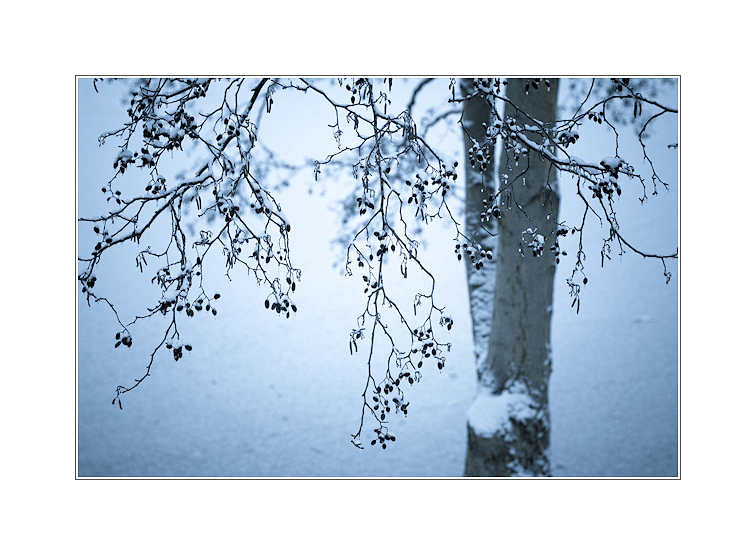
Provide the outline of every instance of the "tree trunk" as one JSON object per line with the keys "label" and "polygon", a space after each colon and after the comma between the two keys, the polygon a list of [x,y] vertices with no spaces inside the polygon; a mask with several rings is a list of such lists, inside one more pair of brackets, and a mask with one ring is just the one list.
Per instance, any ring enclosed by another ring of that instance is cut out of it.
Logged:
{"label": "tree trunk", "polygon": [[[465,171],[466,181],[465,233],[467,237],[480,244],[485,249],[495,253],[496,249],[496,231],[497,223],[495,218],[481,220],[481,214],[484,210],[484,201],[495,195],[498,185],[492,151],[491,162],[483,169],[480,164],[472,165],[470,159],[466,157]],[[488,343],[491,324],[495,278],[495,262],[485,262],[482,268],[476,269],[470,258],[463,255],[466,270],[469,301],[472,325],[474,350],[476,368],[479,380],[487,355]],[[479,96],[474,96],[465,102],[463,117],[465,151],[467,152],[476,145],[481,145],[485,142],[486,132],[484,125],[490,125],[492,114],[491,107],[485,99]],[[461,94],[466,97],[474,93],[473,79],[463,79],[460,84]]]}
{"label": "tree trunk", "polygon": [[[478,372],[478,392],[468,415],[468,451],[465,471],[467,476],[550,476],[549,446],[550,442],[550,419],[548,403],[548,382],[551,371],[550,337],[555,259],[549,247],[554,241],[558,212],[558,195],[555,171],[534,153],[515,162],[513,152],[505,148],[502,152],[498,174],[510,176],[500,182],[502,215],[499,219],[493,311],[486,357]],[[526,79],[509,79],[506,94],[513,104],[541,123],[555,122],[558,81],[552,80],[550,92],[543,84],[525,94]],[[504,117],[515,117],[519,123],[535,125],[507,102]],[[543,240],[543,255],[535,256],[529,242]],[[526,176],[519,176],[527,168]]]}

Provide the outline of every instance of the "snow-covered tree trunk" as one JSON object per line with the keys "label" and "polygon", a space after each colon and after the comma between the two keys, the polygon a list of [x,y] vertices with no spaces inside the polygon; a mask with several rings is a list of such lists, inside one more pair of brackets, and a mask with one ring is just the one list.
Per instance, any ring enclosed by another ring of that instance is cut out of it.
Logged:
{"label": "snow-covered tree trunk", "polygon": [[[489,206],[498,186],[494,162],[482,167],[480,163],[472,165],[468,156],[465,168],[466,183],[465,234],[485,249],[495,253],[496,245],[496,218],[481,219],[485,199]],[[486,359],[491,322],[495,276],[495,266],[493,262],[484,264],[482,268],[476,269],[471,259],[465,256],[469,302],[472,325],[475,360],[478,380],[481,376],[482,366]],[[489,104],[482,96],[474,96],[465,102],[463,117],[465,152],[485,142],[486,130],[485,126],[491,123],[492,110]],[[473,95],[475,91],[473,79],[463,79],[460,84],[461,94],[466,97]]]}
{"label": "snow-covered tree trunk", "polygon": [[[496,254],[496,271],[493,309],[487,353],[479,374],[477,395],[468,414],[468,448],[465,472],[467,476],[545,476],[550,474],[549,448],[550,440],[550,419],[548,403],[548,382],[551,371],[550,337],[555,259],[548,247],[553,243],[558,214],[558,195],[555,172],[547,162],[532,154],[516,160],[513,149],[503,148],[498,173],[502,175],[500,205],[502,214],[499,221]],[[512,104],[506,103],[504,118],[515,117],[521,124],[536,125],[555,121],[558,81],[551,81],[550,91],[542,82],[539,87],[526,89],[527,79],[509,79],[506,94]],[[530,118],[525,118],[511,104],[527,112]],[[527,167],[527,175],[520,176]],[[540,246],[543,254],[536,252]]]}

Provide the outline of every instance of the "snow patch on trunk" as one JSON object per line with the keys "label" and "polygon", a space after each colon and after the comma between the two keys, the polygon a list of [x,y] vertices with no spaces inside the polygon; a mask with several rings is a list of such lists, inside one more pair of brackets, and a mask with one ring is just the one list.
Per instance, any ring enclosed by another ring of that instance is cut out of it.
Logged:
{"label": "snow patch on trunk", "polygon": [[477,436],[489,438],[496,436],[506,437],[512,431],[512,421],[523,422],[535,418],[538,411],[538,403],[528,391],[525,384],[516,382],[508,389],[496,395],[489,388],[480,388],[476,397],[468,411],[468,424]]}
{"label": "snow patch on trunk", "polygon": [[479,270],[471,272],[468,278],[470,290],[470,309],[473,331],[474,350],[476,365],[476,370],[480,373],[482,366],[486,361],[493,309],[493,300],[495,281],[495,264],[488,264]]}

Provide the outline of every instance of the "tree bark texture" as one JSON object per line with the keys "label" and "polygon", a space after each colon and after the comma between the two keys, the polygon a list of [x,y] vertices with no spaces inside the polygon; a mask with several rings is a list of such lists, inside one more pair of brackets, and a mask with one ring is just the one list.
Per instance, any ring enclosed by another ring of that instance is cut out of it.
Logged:
{"label": "tree bark texture", "polygon": [[[467,476],[550,476],[550,419],[548,403],[548,384],[552,366],[551,360],[550,333],[556,256],[548,248],[553,245],[558,221],[558,194],[555,170],[536,154],[521,155],[516,162],[512,149],[503,148],[497,173],[509,176],[499,184],[502,216],[499,221],[492,317],[486,357],[478,372],[478,392],[468,415],[468,448],[465,472]],[[526,79],[510,79],[505,92],[512,104],[506,103],[504,118],[515,118],[518,123],[529,125],[551,124],[556,118],[557,80],[552,80],[550,90],[541,82],[536,90],[531,86],[526,95]],[[531,243],[543,240],[543,254],[535,257]]]}
{"label": "tree bark texture", "polygon": [[[495,253],[497,240],[496,235],[497,223],[495,219],[481,220],[485,200],[494,195],[498,187],[495,164],[493,160],[483,169],[480,164],[472,165],[470,159],[466,156],[465,173],[466,186],[465,233],[468,238],[482,245],[485,249]],[[479,380],[482,366],[486,359],[492,312],[495,277],[495,263],[484,263],[482,268],[476,269],[469,258],[463,255],[466,270],[470,311],[471,315],[475,361]],[[486,135],[485,125],[490,125],[492,116],[491,105],[481,96],[474,96],[465,102],[462,122],[465,148],[466,153],[475,145],[484,143]],[[466,97],[474,93],[473,79],[463,79],[460,84],[461,93]]]}

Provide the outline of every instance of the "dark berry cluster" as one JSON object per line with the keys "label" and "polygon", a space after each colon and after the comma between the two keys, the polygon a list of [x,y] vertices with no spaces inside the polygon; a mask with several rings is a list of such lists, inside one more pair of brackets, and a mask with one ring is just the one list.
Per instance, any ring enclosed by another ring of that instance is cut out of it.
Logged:
{"label": "dark berry cluster", "polygon": [[230,222],[238,215],[239,211],[239,207],[233,204],[229,201],[225,201],[223,202],[219,202],[217,206],[219,211],[224,217],[225,222]]}
{"label": "dark berry cluster", "polygon": [[183,357],[183,351],[191,352],[193,347],[189,344],[174,343],[174,342],[170,340],[166,342],[166,348],[173,351],[173,356],[175,361],[177,361]]}
{"label": "dark berry cluster", "polygon": [[[404,372],[400,374],[398,379],[387,378],[373,390],[371,402],[366,401],[377,420],[379,420],[381,428],[375,430],[378,435],[377,441],[381,440],[381,433],[385,434],[384,439],[393,441],[390,435],[386,433],[384,425],[387,421],[388,416],[392,411],[392,406],[395,413],[402,413],[407,417],[409,402],[404,400],[404,396],[399,386],[402,379],[406,378],[411,386],[416,380],[411,377],[409,372]],[[375,445],[377,440],[373,440],[370,444]],[[416,371],[416,376],[420,374]]]}
{"label": "dark berry cluster", "polygon": [[355,104],[358,100],[361,102],[365,101],[368,97],[371,86],[367,79],[363,78],[359,78],[354,81],[352,85],[347,84],[345,88],[348,91],[352,93],[350,99],[351,104]]}
{"label": "dark berry cluster", "polygon": [[394,387],[393,383],[386,383],[382,389],[380,386],[376,388],[376,394],[372,398],[374,402],[373,409],[375,412],[380,411],[380,420],[385,422],[386,414],[391,412],[391,408],[388,399],[385,397],[394,391]]}
{"label": "dark berry cluster", "polygon": [[119,332],[115,334],[116,343],[115,343],[114,347],[117,348],[121,345],[123,345],[129,348],[132,346],[132,337],[127,333],[123,333]]}
{"label": "dark berry cluster", "polygon": [[496,203],[496,198],[493,194],[489,194],[488,198],[482,201],[484,209],[480,216],[482,222],[489,221],[491,217],[498,219],[501,217],[501,210],[497,201]]}
{"label": "dark berry cluster", "polygon": [[451,330],[453,323],[453,319],[450,317],[446,316],[442,316],[440,320],[440,325],[445,327],[448,329],[446,330]]}
{"label": "dark berry cluster", "polygon": [[395,396],[391,398],[395,408],[395,412],[402,412],[407,417],[407,410],[409,403],[399,396]]}
{"label": "dark berry cluster", "polygon": [[356,199],[359,210],[359,215],[365,215],[368,209],[372,210],[375,208],[374,204],[365,197],[359,197]]}
{"label": "dark berry cluster", "polygon": [[[383,255],[390,251],[395,252],[396,248],[396,245],[390,242],[388,233],[385,231],[380,232],[376,231],[373,235],[379,240],[379,247],[377,251],[375,256],[380,260],[383,256]],[[370,259],[372,260],[372,254]]]}
{"label": "dark berry cluster", "polygon": [[84,273],[79,275],[79,280],[82,284],[82,292],[86,294],[87,290],[93,288],[95,284],[97,279],[95,273]]}
{"label": "dark berry cluster", "polygon": [[462,260],[462,253],[468,256],[472,265],[478,270],[482,268],[484,260],[492,260],[494,254],[490,251],[485,249],[479,244],[471,242],[465,242],[461,244],[457,242],[455,250],[458,260]]}
{"label": "dark berry cluster", "polygon": [[379,285],[378,281],[372,281],[372,283],[370,279],[367,275],[363,275],[363,280],[366,284],[366,288],[364,289],[363,293],[368,293],[368,292],[370,288],[375,289],[377,289]]}
{"label": "dark berry cluster", "polygon": [[371,445],[375,445],[379,441],[383,449],[386,449],[387,445],[386,444],[387,441],[395,441],[395,436],[391,435],[387,431],[383,431],[383,430],[379,428],[374,430],[376,432],[377,438],[371,441]]}
{"label": "dark berry cluster", "polygon": [[493,94],[499,95],[501,87],[506,85],[508,81],[497,78],[475,78],[473,81],[473,85],[476,93],[481,94],[485,96]]}
{"label": "dark berry cluster", "polygon": [[186,135],[193,139],[199,138],[198,132],[198,126],[195,121],[194,117],[185,112],[184,107],[179,107],[177,111],[172,114],[173,124],[178,125],[180,129],[185,130]]}
{"label": "dark berry cluster", "polygon": [[[413,385],[417,378],[417,374],[415,378],[413,378],[409,372],[403,372],[399,374],[398,379],[396,383],[398,386],[401,381],[401,380],[406,378],[409,384]],[[406,406],[410,403],[408,402],[404,405],[405,409],[405,410],[402,411],[406,414]]]}
{"label": "dark berry cluster", "polygon": [[[555,256],[555,260],[558,265],[560,262],[560,256],[566,256],[568,252],[560,250],[559,241],[559,237],[568,235],[569,228],[563,224],[559,224],[556,233],[556,237],[554,245],[551,246],[550,249]],[[574,228],[573,231],[574,234]]]}
{"label": "dark berry cluster", "polygon": [[458,167],[458,163],[456,160],[452,165],[452,169],[448,171],[444,163],[441,164],[441,173],[442,177],[447,178],[451,178],[455,182],[458,176],[456,169]]}
{"label": "dark berry cluster", "polygon": [[538,85],[542,83],[546,86],[547,91],[550,90],[550,81],[547,79],[537,78],[533,78],[535,79],[530,79],[526,82],[525,87],[525,94],[527,95],[531,87],[536,90],[538,89]]}
{"label": "dark berry cluster", "polygon": [[[167,150],[180,149],[184,138],[186,134],[185,122],[181,120],[182,113],[175,113],[173,122],[162,118],[152,119],[145,121],[143,132],[143,136],[147,144],[161,150]],[[135,158],[140,159],[143,165],[151,167],[155,165],[153,158],[148,149],[142,147],[141,154],[135,154]],[[186,123],[187,127],[196,134],[197,125]]]}
{"label": "dark berry cluster", "polygon": [[158,305],[157,309],[161,314],[166,315],[168,311],[175,305],[177,304],[175,295],[168,298],[162,298]]}
{"label": "dark berry cluster", "polygon": [[275,298],[272,303],[268,298],[264,301],[265,308],[274,311],[278,314],[285,314],[286,318],[290,317],[291,312],[297,312],[297,306],[291,302],[288,297],[284,295],[279,299],[277,293]]}
{"label": "dark berry cluster", "polygon": [[221,144],[228,138],[239,137],[241,133],[239,128],[235,122],[229,120],[226,116],[223,121],[226,128],[225,132],[217,135],[216,139],[217,143]]}
{"label": "dark berry cluster", "polygon": [[[543,254],[545,243],[545,238],[534,229],[528,227],[522,234],[522,240],[527,242],[527,246],[531,251],[534,257],[539,257]],[[520,250],[522,255],[521,248]],[[525,237],[529,237],[529,239]]]}
{"label": "dark berry cluster", "polygon": [[372,391],[370,402],[365,396],[365,404],[371,411],[380,424],[380,428],[375,429],[376,437],[370,444],[374,445],[378,442],[385,450],[387,441],[395,441],[394,437],[390,434],[385,426],[388,422],[388,416],[392,411],[397,414],[403,413],[406,417],[410,402],[404,399],[404,395],[400,387],[402,380],[406,380],[411,385],[420,380],[420,372],[416,370],[413,375],[408,372],[400,372],[396,379],[389,375]]}
{"label": "dark berry cluster", "polygon": [[[254,198],[250,204],[250,208],[254,209],[256,214],[263,214],[266,216],[271,216],[271,209],[265,205],[265,202],[261,195],[259,195],[256,200],[260,203],[258,204],[256,203]],[[286,229],[290,232],[290,227]]]}
{"label": "dark berry cluster", "polygon": [[483,121],[482,125],[486,128],[486,140],[492,144],[495,144],[498,136],[502,134],[503,126],[502,122],[497,120],[493,123],[489,125]]}
{"label": "dark berry cluster", "polygon": [[157,175],[154,180],[149,183],[145,188],[145,192],[150,192],[155,195],[156,195],[166,190],[166,179],[161,175]]}
{"label": "dark berry cluster", "polygon": [[97,242],[94,247],[93,255],[97,254],[113,242],[113,238],[109,234],[107,230],[103,229],[101,230],[99,226],[95,226],[94,231],[100,236]]}
{"label": "dark berry cluster", "polygon": [[601,199],[605,195],[610,201],[614,192],[619,196],[621,195],[621,189],[619,185],[616,181],[616,179],[610,177],[610,178],[601,179],[598,183],[594,184],[593,183],[588,185],[588,189],[593,193],[592,197]]}
{"label": "dark berry cluster", "polygon": [[468,159],[472,168],[476,168],[476,163],[480,171],[485,171],[490,160],[490,155],[489,144],[485,143],[481,146],[478,142],[473,140],[473,146],[468,149]]}
{"label": "dark berry cluster", "polygon": [[124,149],[120,151],[115,160],[113,164],[113,168],[118,170],[121,173],[125,173],[128,166],[135,163],[138,154],[133,153],[129,150],[124,148]]}
{"label": "dark berry cluster", "polygon": [[408,203],[411,204],[423,205],[430,197],[440,191],[442,197],[445,196],[451,187],[451,181],[456,181],[458,175],[456,171],[459,162],[454,162],[450,170],[442,162],[440,171],[436,173],[431,174],[428,179],[424,179],[416,173],[414,183],[408,179],[405,182],[407,186],[411,187],[411,194],[408,198]]}
{"label": "dark berry cluster", "polygon": [[[185,310],[188,317],[193,317],[197,313],[201,313],[203,309],[207,312],[211,312],[214,316],[217,315],[217,309],[211,306],[209,299],[205,305],[205,298],[199,297],[192,303],[186,302],[182,304],[177,304],[176,309],[178,312]],[[220,298],[220,293],[216,293],[213,298],[217,300]]]}
{"label": "dark berry cluster", "polygon": [[[420,347],[416,347],[411,350],[411,354],[420,354],[420,358],[416,365],[418,369],[423,367],[424,360],[426,363],[428,358],[434,357],[437,363],[437,366],[439,370],[443,369],[445,362],[445,358],[440,355],[440,348],[429,330],[416,329],[414,332],[415,337],[420,341],[421,345]],[[446,324],[449,326],[452,324]]]}
{"label": "dark berry cluster", "polygon": [[602,178],[598,183],[591,183],[588,187],[592,192],[594,197],[602,198],[605,194],[610,201],[614,192],[619,196],[621,195],[621,189],[618,180],[620,170],[626,163],[621,158],[615,157],[606,157],[599,162],[604,171],[610,175]]}
{"label": "dark berry cluster", "polygon": [[575,144],[579,137],[579,133],[576,131],[571,130],[560,133],[557,138],[558,143],[562,145],[566,148],[571,144]]}

